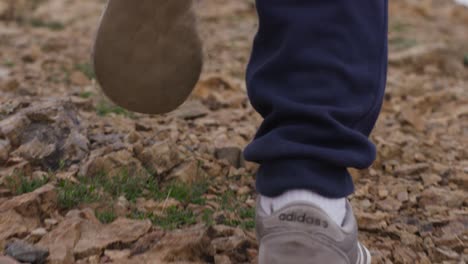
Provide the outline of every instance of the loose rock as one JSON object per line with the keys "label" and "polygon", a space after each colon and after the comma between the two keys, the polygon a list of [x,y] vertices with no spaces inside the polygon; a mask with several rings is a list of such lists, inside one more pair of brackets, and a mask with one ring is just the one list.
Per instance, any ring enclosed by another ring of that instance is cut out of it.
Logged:
{"label": "loose rock", "polygon": [[40,264],[44,263],[49,254],[47,250],[37,247],[20,240],[14,240],[7,244],[5,249],[5,253],[15,259],[22,262],[26,262],[34,264]]}

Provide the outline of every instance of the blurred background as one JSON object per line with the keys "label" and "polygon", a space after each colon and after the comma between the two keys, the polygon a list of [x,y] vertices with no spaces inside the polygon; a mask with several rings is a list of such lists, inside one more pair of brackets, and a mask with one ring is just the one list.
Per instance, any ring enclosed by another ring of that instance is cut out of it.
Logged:
{"label": "blurred background", "polygon": [[[257,27],[255,4],[250,0],[195,0],[206,57],[204,72],[190,100],[179,109],[165,116],[151,116],[132,113],[110,103],[99,91],[90,61],[91,45],[105,0],[0,0],[0,254],[32,263],[255,263],[258,252],[253,232],[255,199],[254,176],[256,165],[243,161],[241,153],[254,134],[261,120],[248,103],[243,79],[253,36]],[[363,171],[351,170],[358,191],[351,198],[360,224],[362,241],[371,247],[375,263],[466,263],[468,259],[468,39],[468,2],[464,0],[391,0],[389,32],[389,76],[382,114],[371,138],[378,148],[378,159],[372,167]],[[15,263],[12,258],[0,257],[0,263]],[[21,252],[28,252],[30,259],[20,259]]]}

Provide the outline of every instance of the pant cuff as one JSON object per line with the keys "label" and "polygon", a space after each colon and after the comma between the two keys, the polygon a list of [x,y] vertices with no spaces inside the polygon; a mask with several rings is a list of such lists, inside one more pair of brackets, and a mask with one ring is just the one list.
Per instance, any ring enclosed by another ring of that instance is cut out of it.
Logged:
{"label": "pant cuff", "polygon": [[346,197],[354,192],[354,185],[351,177],[346,168],[333,166],[322,162],[309,160],[282,160],[280,161],[271,161],[262,163],[257,173],[256,182],[257,191],[262,195],[269,197],[276,197],[289,190],[298,189],[304,189],[309,190],[329,198],[341,198]]}

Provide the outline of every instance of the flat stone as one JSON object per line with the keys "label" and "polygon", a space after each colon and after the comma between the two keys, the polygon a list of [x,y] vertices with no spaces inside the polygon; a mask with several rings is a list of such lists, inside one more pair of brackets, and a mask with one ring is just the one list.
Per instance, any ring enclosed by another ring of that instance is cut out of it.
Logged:
{"label": "flat stone", "polygon": [[214,258],[214,263],[217,264],[231,264],[232,262],[229,257],[230,256],[224,255],[216,255]]}
{"label": "flat stone", "polygon": [[37,245],[49,249],[50,255],[48,259],[50,264],[70,263],[74,263],[75,259],[73,254],[73,250],[80,237],[81,232],[80,228],[83,221],[80,217],[72,217],[66,219],[62,222],[54,229],[42,238]]}
{"label": "flat stone", "polygon": [[0,204],[0,214],[9,210],[14,210],[18,213],[24,217],[36,217],[41,214],[47,214],[53,211],[56,207],[57,200],[56,198],[57,194],[55,188],[52,184],[48,184],[39,188],[32,192],[17,196],[5,202]]}
{"label": "flat stone", "polygon": [[181,106],[170,115],[180,118],[187,119],[194,119],[205,116],[209,113],[209,109],[200,102],[201,101],[191,100],[193,101],[188,101]]}
{"label": "flat stone", "polygon": [[48,250],[32,245],[21,240],[16,239],[6,244],[5,253],[15,259],[21,262],[25,262],[29,263],[40,264],[45,263],[46,259],[49,254]]}
{"label": "flat stone", "polygon": [[4,136],[5,137],[14,145],[18,145],[19,143],[20,137],[24,129],[28,126],[30,122],[25,116],[20,114],[16,114],[16,115],[11,116],[1,121],[0,122],[0,135]]}
{"label": "flat stone", "polygon": [[20,264],[20,262],[18,262],[14,259],[10,257],[6,256],[0,256],[0,264]]}
{"label": "flat stone", "polygon": [[217,159],[224,160],[228,161],[230,165],[236,168],[240,168],[243,164],[242,157],[242,151],[240,148],[236,147],[223,147],[215,150],[215,156]]}
{"label": "flat stone", "polygon": [[31,232],[27,239],[28,241],[34,243],[38,241],[44,236],[47,234],[47,230],[44,228],[38,228],[31,231]]}
{"label": "flat stone", "polygon": [[0,162],[2,163],[8,160],[11,149],[11,145],[9,141],[9,140],[0,139]]}
{"label": "flat stone", "polygon": [[45,142],[41,141],[37,138],[35,138],[30,141],[22,145],[12,153],[12,155],[19,156],[33,163],[37,163],[49,156],[56,150],[56,144],[48,144]]}
{"label": "flat stone", "polygon": [[453,191],[443,188],[435,187],[431,187],[424,190],[421,194],[420,198],[419,203],[423,208],[427,207],[436,206],[447,206],[451,208],[460,208],[464,202],[466,198],[466,193],[462,191]]}
{"label": "flat stone", "polygon": [[356,217],[360,228],[364,230],[375,231],[381,230],[386,227],[387,227],[387,223],[386,220],[388,217],[388,215],[382,212],[370,213],[358,212],[360,213],[356,213]]}
{"label": "flat stone", "polygon": [[143,150],[138,157],[145,167],[159,174],[166,172],[183,162],[182,157],[178,150],[176,145],[168,142],[158,142],[148,147]]}
{"label": "flat stone", "polygon": [[109,257],[112,260],[117,260],[126,259],[130,257],[131,251],[128,249],[124,250],[106,250],[104,251],[104,255]]}
{"label": "flat stone", "polygon": [[146,175],[146,171],[142,165],[140,161],[133,157],[133,153],[128,150],[124,149],[123,150],[112,152],[108,154],[101,156],[96,156],[90,157],[90,160],[86,166],[86,168],[83,173],[87,176],[92,177],[99,174],[103,172],[110,176],[117,176],[125,171],[128,175],[133,176],[141,176]]}
{"label": "flat stone", "polygon": [[81,236],[74,249],[74,255],[77,257],[82,258],[94,255],[98,255],[110,245],[115,243],[128,244],[137,240],[149,231],[152,225],[149,220],[142,221],[126,219],[127,218],[119,218],[109,225],[101,226],[95,224],[83,223]]}
{"label": "flat stone", "polygon": [[168,179],[172,179],[185,183],[193,183],[199,180],[202,175],[199,166],[198,162],[194,160],[189,161],[185,162],[184,163],[176,167],[170,174],[168,178]]}
{"label": "flat stone", "polygon": [[40,223],[39,219],[33,218],[26,218],[22,216],[12,209],[5,212],[0,213],[1,217],[0,226],[0,248],[4,248],[8,239],[15,236],[23,236],[27,234],[31,230],[37,227]]}

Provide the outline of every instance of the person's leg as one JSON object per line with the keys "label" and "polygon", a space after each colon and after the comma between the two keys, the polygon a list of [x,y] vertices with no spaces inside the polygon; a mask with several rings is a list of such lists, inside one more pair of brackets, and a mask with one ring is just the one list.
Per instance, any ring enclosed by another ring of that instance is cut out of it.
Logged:
{"label": "person's leg", "polygon": [[[376,153],[375,148],[368,138],[379,114],[385,89],[387,57],[387,0],[366,0],[357,2],[346,0],[256,0],[260,23],[247,73],[248,92],[252,105],[265,118],[254,140],[245,150],[245,159],[260,163],[256,184],[260,197],[257,206],[256,230],[260,245],[259,263],[370,263],[370,253],[357,241],[357,226],[350,206],[346,199],[354,190],[352,179],[347,171],[347,167],[366,168],[374,161]],[[319,232],[322,236],[313,236],[314,232]]]}
{"label": "person's leg", "polygon": [[342,198],[352,193],[354,188],[347,167],[366,168],[374,161],[376,153],[375,148],[368,138],[380,111],[386,79],[387,51],[387,0],[367,0],[358,2],[346,0],[257,0],[259,19],[259,30],[255,40],[251,59],[247,73],[248,93],[253,107],[264,117],[264,121],[252,143],[245,150],[246,160],[257,162],[261,165],[257,175],[257,190],[263,196],[274,197],[293,189],[306,189],[330,198]]}

